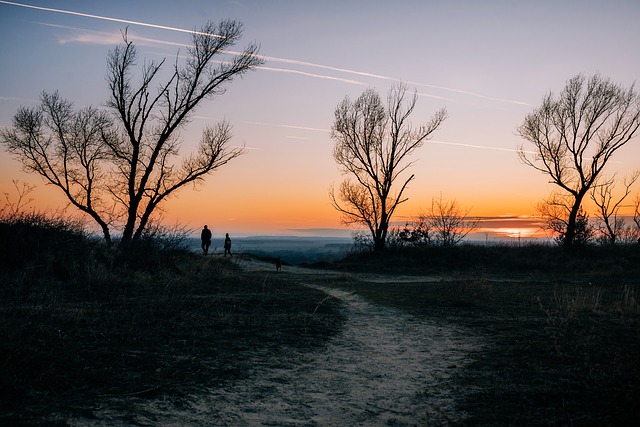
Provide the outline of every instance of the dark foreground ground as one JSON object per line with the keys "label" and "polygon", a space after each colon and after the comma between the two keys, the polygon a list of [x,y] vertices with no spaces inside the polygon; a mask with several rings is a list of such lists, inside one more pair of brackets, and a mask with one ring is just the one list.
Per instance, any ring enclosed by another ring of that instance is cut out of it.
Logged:
{"label": "dark foreground ground", "polygon": [[[246,380],[258,357],[271,358],[284,351],[317,352],[340,331],[345,321],[339,298],[329,298],[320,290],[300,286],[299,277],[286,271],[267,275],[245,270],[227,259],[148,247],[140,252],[113,252],[72,236],[65,249],[12,260],[10,251],[4,251],[0,273],[0,425],[67,425],[67,418],[89,418],[106,398],[167,399],[178,401],[199,390]],[[637,425],[640,418],[640,282],[638,249],[634,247],[612,251],[596,250],[567,255],[554,248],[458,248],[351,257],[336,264],[311,266],[317,272],[327,268],[340,271],[340,277],[316,275],[315,284],[355,292],[378,305],[394,307],[417,317],[463,326],[488,344],[452,380],[462,392],[457,406],[467,417],[449,424],[473,426],[506,425],[570,425],[574,426]]]}
{"label": "dark foreground ground", "polygon": [[403,273],[442,275],[440,281],[424,283],[360,283],[355,285],[355,291],[380,304],[397,307],[419,316],[434,317],[468,327],[490,343],[457,378],[460,386],[471,390],[459,406],[470,415],[461,425],[528,425],[610,426],[637,425],[640,420],[640,261],[638,247],[621,250],[590,249],[567,255],[557,248],[540,247],[510,248],[462,248],[390,255],[382,257],[353,257],[342,264],[356,271],[383,271],[388,275]]}

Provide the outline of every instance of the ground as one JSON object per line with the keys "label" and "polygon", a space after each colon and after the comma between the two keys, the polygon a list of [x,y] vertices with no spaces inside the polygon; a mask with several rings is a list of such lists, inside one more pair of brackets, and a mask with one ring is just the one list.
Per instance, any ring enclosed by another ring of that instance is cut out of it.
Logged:
{"label": "ground", "polygon": [[[591,281],[475,271],[444,274],[387,266],[344,268],[345,264],[308,268],[285,265],[280,273],[271,262],[239,254],[229,259],[202,258],[189,266],[189,271],[210,276],[197,285],[192,282],[181,283],[172,275],[154,278],[149,289],[163,294],[150,299],[145,291],[121,290],[108,306],[75,301],[79,296],[58,295],[50,308],[33,305],[5,306],[3,313],[29,314],[32,331],[36,320],[63,321],[66,332],[55,325],[50,333],[41,325],[41,335],[21,346],[23,358],[28,350],[46,352],[29,366],[42,370],[24,386],[26,395],[13,398],[28,405],[2,411],[0,422],[27,425],[147,425],[296,426],[389,425],[393,426],[586,425],[634,425],[638,419],[640,371],[635,357],[640,351],[637,279],[622,277],[606,280],[596,274]],[[73,363],[68,367],[53,357],[56,351]],[[146,280],[143,275],[130,278],[134,285]],[[75,348],[72,360],[61,348]],[[111,326],[109,316],[121,321]]]}

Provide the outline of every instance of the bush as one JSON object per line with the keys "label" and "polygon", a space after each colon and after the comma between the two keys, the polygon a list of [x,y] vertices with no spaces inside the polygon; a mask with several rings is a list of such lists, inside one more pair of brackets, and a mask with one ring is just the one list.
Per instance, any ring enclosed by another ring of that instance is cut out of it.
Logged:
{"label": "bush", "polygon": [[52,274],[58,278],[68,278],[74,268],[85,262],[90,252],[89,241],[81,225],[77,222],[69,219],[55,218],[50,218],[40,213],[19,213],[0,218],[0,267],[6,271],[14,271],[20,269],[36,270],[44,274]]}

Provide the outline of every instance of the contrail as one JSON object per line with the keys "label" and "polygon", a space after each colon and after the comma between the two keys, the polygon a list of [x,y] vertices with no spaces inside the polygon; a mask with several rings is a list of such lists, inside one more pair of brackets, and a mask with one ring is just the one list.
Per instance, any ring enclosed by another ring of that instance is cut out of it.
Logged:
{"label": "contrail", "polygon": [[[367,77],[390,81],[400,81],[400,79],[387,76],[354,70],[323,65],[315,63],[267,56],[262,56],[263,59],[278,62],[313,67]],[[407,84],[454,92],[495,101],[507,102],[522,105],[530,106],[531,104],[520,101],[501,98],[492,97],[469,91],[442,86],[432,85],[416,82],[407,82]],[[437,98],[437,96],[420,94],[424,96],[432,96]]]}
{"label": "contrail", "polygon": [[[223,37],[218,35],[173,27],[128,20],[65,10],[36,6],[3,0],[0,0],[0,3],[10,5],[52,12],[122,23],[186,33],[193,34],[193,33],[215,37]],[[294,60],[283,58],[265,56],[261,56],[263,59],[276,62],[317,68],[387,81],[402,81],[399,79],[378,74],[324,65],[311,62]],[[532,105],[522,101],[493,97],[469,91],[442,86],[432,85],[416,82],[408,82],[408,84],[457,93],[493,101],[504,102],[527,106]],[[323,76],[316,74],[307,73],[308,76],[332,79],[359,84],[364,84],[353,80],[334,78],[327,76]],[[272,68],[273,71],[288,72],[295,73],[296,71]],[[421,94],[423,96],[429,96],[436,97],[438,96]],[[306,74],[304,72],[296,72],[301,74]]]}
{"label": "contrail", "polygon": [[257,66],[256,68],[269,71],[273,71],[287,73],[298,74],[316,78],[318,78],[339,81],[352,84],[362,85],[366,85],[366,83],[354,80],[337,77],[330,76],[311,73],[296,70],[277,68],[268,67],[262,66]]}
{"label": "contrail", "polygon": [[330,130],[317,128],[298,126],[282,124],[266,123],[262,122],[244,121],[243,122],[243,123],[262,126],[268,126],[286,128],[290,129],[305,130],[330,133]]}
{"label": "contrail", "polygon": [[[276,127],[289,129],[304,130],[309,131],[329,133],[331,131],[327,129],[309,127],[292,125],[272,123],[261,122],[251,121],[238,121],[239,123],[243,123],[252,125],[263,126]],[[199,115],[195,115],[193,119],[212,120],[216,120],[215,118],[204,116]]]}
{"label": "contrail", "polygon": [[[98,44],[99,45],[111,45],[122,41],[122,35],[100,31],[84,29],[81,28],[49,23],[38,23],[42,25],[55,28],[59,28],[77,31],[95,35],[94,37],[91,36],[87,37],[82,35],[67,39],[58,39],[63,44],[73,42]],[[141,44],[139,45],[165,45],[183,47],[185,43],[180,43],[157,39],[152,39],[143,37],[135,36],[135,40]]]}
{"label": "contrail", "polygon": [[[499,147],[486,146],[474,144],[450,142],[446,141],[434,140],[428,140],[427,143],[432,143],[437,144],[463,147],[479,149],[513,152],[514,153],[519,150]],[[243,123],[261,126],[267,126],[285,128],[290,129],[305,130],[312,131],[329,133],[331,130],[325,129],[308,127],[280,124],[260,122],[248,121],[243,121]],[[534,154],[533,152],[526,151],[527,153]]]}
{"label": "contrail", "polygon": [[469,91],[439,86],[431,85],[415,82],[407,82],[407,84],[425,87],[443,90],[467,95],[494,101],[506,102],[526,106],[532,106],[531,104],[521,101],[492,97],[484,95]]}
{"label": "contrail", "polygon": [[72,15],[90,18],[135,25],[167,30],[188,33],[192,34],[207,35],[212,37],[223,38],[222,36],[214,34],[201,32],[166,26],[122,19],[84,13],[52,8],[31,5],[1,0],[0,3],[21,7],[39,10]]}
{"label": "contrail", "polygon": [[435,140],[428,140],[427,143],[432,143],[437,144],[457,146],[470,148],[494,150],[498,151],[517,152],[517,150],[513,149],[499,147],[495,147],[478,145],[463,143],[459,143],[443,141]]}
{"label": "contrail", "polygon": [[[239,121],[242,123],[259,126],[265,126],[308,131],[329,133],[332,132],[328,129],[300,126],[284,124],[249,121]],[[480,149],[502,151],[515,153],[519,150],[514,149],[499,147],[486,146],[474,144],[452,142],[437,140],[428,140],[427,143],[432,143],[442,145],[446,145]],[[211,117],[199,116],[194,116],[194,118],[201,119],[211,120]],[[524,151],[529,154],[534,154],[536,152]]]}

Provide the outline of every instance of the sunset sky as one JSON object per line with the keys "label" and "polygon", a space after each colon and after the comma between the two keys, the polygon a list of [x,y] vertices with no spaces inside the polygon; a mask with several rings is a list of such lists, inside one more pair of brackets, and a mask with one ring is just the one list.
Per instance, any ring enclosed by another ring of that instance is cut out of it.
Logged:
{"label": "sunset sky", "polygon": [[[338,235],[344,229],[328,198],[329,187],[343,180],[332,156],[331,128],[335,107],[346,96],[354,99],[371,86],[384,98],[393,83],[404,82],[420,96],[412,120],[415,125],[427,122],[438,109],[446,107],[450,115],[430,141],[415,153],[414,180],[406,193],[410,200],[397,211],[396,221],[402,222],[428,209],[434,196],[457,200],[471,215],[490,218],[491,233],[509,234],[519,227],[524,238],[536,227],[522,218],[535,214],[534,206],[552,189],[547,177],[520,162],[514,150],[525,142],[516,133],[516,128],[549,91],[558,93],[568,79],[580,73],[589,76],[597,72],[628,88],[640,77],[640,2],[636,0],[442,1],[284,1],[217,0],[37,1],[10,2],[0,0],[0,127],[8,127],[19,106],[37,106],[40,92],[57,90],[77,107],[106,104],[106,55],[121,40],[120,31],[126,27],[142,58],[171,60],[191,42],[187,31],[202,26],[207,20],[238,19],[246,29],[236,51],[253,41],[259,44],[266,64],[230,84],[225,94],[201,105],[183,137],[183,150],[187,154],[199,140],[203,126],[226,118],[233,124],[234,144],[246,145],[247,153],[214,173],[196,190],[188,186],[165,206],[165,222],[198,228],[207,223],[218,237],[227,232],[233,235]],[[38,208],[52,211],[66,205],[60,192],[45,185],[39,177],[21,172],[19,163],[2,150],[0,157],[0,191],[13,193],[12,179],[38,186],[32,195]],[[609,170],[623,176],[640,167],[640,139],[636,138],[618,153]]]}

